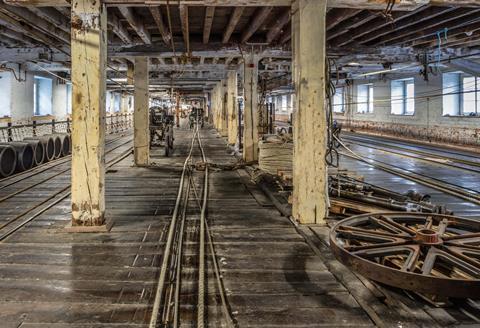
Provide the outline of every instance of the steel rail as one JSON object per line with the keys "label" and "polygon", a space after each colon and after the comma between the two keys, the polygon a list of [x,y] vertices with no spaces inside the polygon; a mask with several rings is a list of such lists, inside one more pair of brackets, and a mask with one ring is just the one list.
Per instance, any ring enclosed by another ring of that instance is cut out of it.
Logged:
{"label": "steel rail", "polygon": [[[2,241],[39,216],[63,200],[71,195],[71,190],[69,191],[67,190],[71,187],[71,183],[65,187],[58,191],[48,198],[40,203],[28,209],[5,224],[0,227],[0,242]],[[2,233],[1,232],[4,228],[10,226],[13,222],[17,222],[22,217],[38,208],[50,200],[55,198],[59,195],[62,196],[51,203],[47,205],[34,214],[22,221],[22,222],[6,232]],[[133,148],[134,147],[130,147],[127,151],[123,152],[119,155],[107,163],[106,168],[109,168],[116,164],[130,155]],[[62,195],[65,191],[66,193]]]}
{"label": "steel rail", "polygon": [[157,286],[149,327],[152,328],[156,328],[157,324],[160,307],[162,303],[165,286],[165,282],[167,274],[167,270],[170,258],[170,254],[173,244],[178,213],[182,197],[184,184],[188,163],[192,155],[195,138],[196,131],[195,129],[192,139],[189,152],[184,162],[176,199],[175,205],[170,224],[164,253]]}
{"label": "steel rail", "polygon": [[341,140],[335,137],[338,142],[352,154],[340,153],[344,156],[358,160],[379,169],[403,178],[420,183],[429,187],[468,201],[477,205],[480,205],[480,195],[478,196],[472,193],[477,191],[475,191],[452,184],[408,170],[398,167],[376,160],[369,158],[365,158],[357,154],[346,146]]}
{"label": "steel rail", "polygon": [[[480,153],[473,152],[466,150],[452,148],[440,149],[434,145],[430,145],[425,143],[412,141],[413,140],[404,141],[389,137],[385,136],[367,135],[368,134],[354,133],[342,132],[342,137],[359,139],[366,140],[366,142],[379,143],[388,144],[390,147],[390,144],[402,145],[405,147],[413,147],[418,148],[424,150],[415,150],[426,154],[430,155],[429,150],[455,156],[459,156],[469,158],[478,158],[480,155]],[[456,160],[456,157],[448,157]],[[480,162],[473,162],[476,163],[480,165]],[[400,146],[394,146],[397,147],[402,147]]]}
{"label": "steel rail", "polygon": [[[209,186],[209,167],[201,140],[200,134],[197,134],[199,148],[202,155],[202,159],[205,164],[205,170],[203,190],[203,198],[201,208],[201,237],[203,229],[203,239],[207,238],[212,259],[215,276],[216,281],[222,305],[222,310],[227,328],[231,328],[236,327],[235,323],[231,316],[227,303],[224,288],[223,281],[220,274],[212,237],[208,226],[207,217]],[[198,304],[197,308],[204,308],[205,290],[205,277],[200,277],[200,272],[205,271],[204,265],[205,250],[204,243],[201,238],[200,242],[200,250],[203,251],[203,258],[201,254],[200,260],[203,266],[203,270],[199,272],[199,286],[203,287],[199,289]],[[201,314],[199,310],[197,317],[197,327],[204,327],[205,321],[204,312]],[[199,198],[195,187],[194,192],[199,205]],[[194,183],[193,179],[191,182]]]}
{"label": "steel rail", "polygon": [[[183,237],[185,228],[186,214],[188,206],[189,197],[191,184],[188,182],[186,193],[184,199],[184,203],[181,215],[181,219],[180,228],[178,234],[179,234],[177,254],[177,259],[175,277],[175,285],[174,304],[173,327],[178,328],[179,326],[179,308],[181,285],[182,264],[183,246]],[[189,170],[189,178],[192,176]]]}
{"label": "steel rail", "polygon": [[[468,166],[480,167],[480,162],[476,162],[472,161],[464,160],[458,158],[445,156],[424,152],[419,150],[415,150],[380,142],[372,141],[361,141],[355,137],[345,136],[347,137],[342,137],[342,139],[354,144],[369,148],[375,149],[386,152],[416,159],[422,161],[433,163],[440,165],[452,167],[463,170],[471,172],[480,173],[480,170],[475,170],[475,169],[444,162],[432,160],[431,158],[436,158],[440,160],[446,160],[460,164]],[[411,153],[421,155],[427,157],[419,157],[408,154],[397,152],[390,149],[386,149],[387,147],[390,148],[397,149],[403,152]],[[378,145],[376,147],[371,145]]]}
{"label": "steel rail", "polygon": [[[208,184],[209,174],[208,165],[205,165],[205,170],[203,192],[203,198],[201,211],[200,224],[199,256],[199,270],[198,283],[197,326],[199,328],[203,328],[205,325],[205,237],[206,215],[208,199]],[[206,159],[205,155],[199,134],[197,135],[199,148],[200,148],[203,162],[206,164]],[[198,124],[197,129],[198,131]]]}

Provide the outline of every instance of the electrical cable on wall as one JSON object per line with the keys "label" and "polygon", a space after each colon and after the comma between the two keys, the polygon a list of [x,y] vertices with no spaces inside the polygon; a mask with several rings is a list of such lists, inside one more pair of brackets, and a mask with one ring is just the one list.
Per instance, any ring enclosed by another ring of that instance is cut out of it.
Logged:
{"label": "electrical cable on wall", "polygon": [[332,67],[336,67],[336,64],[334,60],[327,57],[326,59],[325,76],[325,88],[326,100],[325,104],[327,125],[327,148],[325,156],[325,160],[327,164],[334,167],[338,167],[339,160],[339,156],[337,151],[335,147],[333,132],[334,128],[333,111],[333,98],[336,92],[335,85],[331,79]]}

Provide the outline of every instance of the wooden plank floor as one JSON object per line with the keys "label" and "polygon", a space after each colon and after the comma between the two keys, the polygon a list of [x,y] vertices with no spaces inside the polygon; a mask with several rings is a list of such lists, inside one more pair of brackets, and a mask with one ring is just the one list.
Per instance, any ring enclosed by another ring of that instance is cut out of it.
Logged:
{"label": "wooden plank floor", "polygon": [[[109,169],[107,175],[107,214],[115,223],[110,233],[71,234],[62,229],[70,219],[69,199],[64,200],[0,243],[0,327],[94,327],[147,327],[167,230],[174,203],[184,158],[188,151],[191,131],[177,129],[174,154],[166,159],[157,151],[152,154],[153,168],[132,168],[132,156],[128,157]],[[386,327],[432,327],[472,323],[463,317],[450,319],[443,311],[435,319],[424,310],[421,303],[416,303],[415,311],[407,311],[396,303],[387,306],[381,296],[373,295],[368,285],[332,258],[323,237],[328,229],[322,226],[295,228],[287,218],[281,216],[242,171],[211,170],[208,219],[231,313],[238,327],[365,327],[374,326],[371,315],[385,317]],[[217,164],[227,164],[236,162],[223,140],[213,130],[203,129],[201,133],[208,160]],[[214,315],[215,293],[209,266],[209,327],[220,327],[218,313]],[[28,197],[14,198],[17,205],[26,206],[33,201],[34,193]],[[53,182],[44,192],[53,192],[58,186]],[[186,256],[193,256],[191,252],[189,245]],[[186,275],[195,268],[186,268]],[[5,210],[0,202],[0,211]]]}

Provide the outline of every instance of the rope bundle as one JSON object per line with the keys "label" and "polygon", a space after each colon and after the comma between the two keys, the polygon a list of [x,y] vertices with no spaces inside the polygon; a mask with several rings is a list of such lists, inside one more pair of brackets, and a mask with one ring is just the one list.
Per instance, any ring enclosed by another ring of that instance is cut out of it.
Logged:
{"label": "rope bundle", "polygon": [[281,171],[285,171],[292,172],[293,156],[293,142],[284,136],[269,136],[263,139],[266,139],[259,142],[259,168],[269,174],[276,175]]}

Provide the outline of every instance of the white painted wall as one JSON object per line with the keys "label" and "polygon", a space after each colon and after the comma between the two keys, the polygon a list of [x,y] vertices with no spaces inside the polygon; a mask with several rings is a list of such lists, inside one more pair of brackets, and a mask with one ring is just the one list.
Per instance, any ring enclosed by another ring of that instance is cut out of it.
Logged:
{"label": "white painted wall", "polygon": [[0,75],[0,118],[2,117],[6,117],[11,115],[11,73],[9,72],[1,72]]}
{"label": "white painted wall", "polygon": [[[398,115],[391,114],[391,96],[390,81],[355,81],[353,85],[345,88],[346,96],[346,112],[341,114],[335,113],[334,118],[349,126],[367,130],[371,129],[378,132],[417,137],[426,136],[445,141],[458,142],[474,144],[480,144],[475,134],[480,131],[480,117],[454,116],[443,116],[442,74],[431,76],[428,82],[419,76],[415,77],[415,114],[410,116]],[[357,85],[365,83],[374,83],[374,113],[357,113]]]}
{"label": "white painted wall", "polygon": [[[34,102],[33,87],[34,81],[34,77],[32,73],[27,73],[25,81],[19,82],[13,78],[11,78],[11,113],[12,123],[17,124],[26,123],[30,122],[33,115]],[[21,74],[23,79],[26,75]]]}
{"label": "white painted wall", "polygon": [[60,84],[54,80],[53,85],[52,97],[53,99],[53,115],[57,121],[62,121],[67,119],[68,114],[67,110],[68,104],[69,98],[68,100],[67,84]]}

